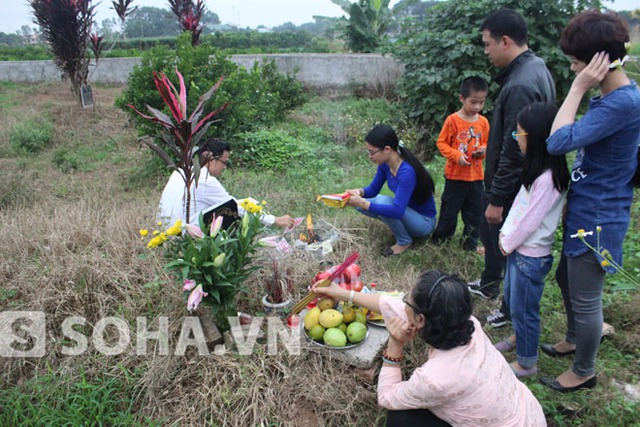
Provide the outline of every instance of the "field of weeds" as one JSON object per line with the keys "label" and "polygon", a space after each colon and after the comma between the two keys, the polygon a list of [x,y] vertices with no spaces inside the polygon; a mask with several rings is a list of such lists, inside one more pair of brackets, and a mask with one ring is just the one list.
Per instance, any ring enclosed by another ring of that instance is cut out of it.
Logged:
{"label": "field of weeds", "polygon": [[[182,357],[174,354],[183,319],[189,315],[180,288],[163,270],[162,254],[147,252],[137,230],[153,227],[158,200],[166,178],[154,165],[122,112],[112,106],[122,87],[94,87],[95,109],[82,110],[64,84],[21,85],[2,83],[0,96],[0,312],[38,311],[46,315],[46,336],[42,357],[0,358],[0,426],[82,425],[237,426],[384,426],[385,412],[377,406],[376,387],[333,357],[303,350],[295,356],[282,349],[271,356],[263,345],[255,348],[251,355],[201,355],[191,346]],[[359,145],[347,145],[337,137],[354,131],[363,136],[372,123],[359,124],[352,116],[348,125],[329,115],[339,108],[328,101],[316,100],[288,119],[291,126],[314,126],[332,141],[334,157],[319,174],[294,165],[282,173],[239,167],[230,168],[221,179],[232,194],[266,200],[272,213],[306,216],[332,224],[342,236],[327,261],[337,263],[354,250],[360,252],[364,283],[376,282],[384,290],[407,290],[421,271],[435,267],[457,273],[470,281],[480,276],[482,257],[463,252],[455,243],[440,249],[425,243],[398,257],[382,258],[378,255],[392,240],[386,229],[349,210],[331,209],[316,203],[314,195],[335,192],[366,184],[374,171]],[[532,379],[526,381],[543,405],[550,426],[637,426],[638,403],[628,398],[617,382],[637,387],[640,376],[640,299],[637,292],[607,292],[605,296],[605,320],[616,328],[614,334],[603,339],[597,365],[599,386],[591,391],[563,396],[549,391]],[[63,347],[73,345],[62,332],[64,321],[72,315],[87,319],[76,331],[89,339],[97,322],[107,316],[121,317],[135,331],[136,317],[146,317],[152,323],[165,316],[169,322],[169,354],[163,355],[156,344],[145,356],[136,354],[135,340],[120,354],[104,355],[91,345],[78,356],[63,355]],[[562,338],[564,317],[560,292],[550,274],[543,301],[543,342]],[[309,257],[289,264],[295,281],[295,298],[300,298],[314,274],[325,267]],[[633,222],[625,246],[625,256],[632,271],[640,266],[639,206],[633,205]],[[259,314],[262,283],[258,273],[239,304],[243,311]],[[565,370],[571,362],[540,356],[540,371],[554,376]],[[410,350],[405,375],[425,360],[425,347],[416,343]],[[475,299],[475,315],[482,320],[497,305]],[[442,192],[441,160],[428,165]],[[495,342],[511,332],[507,328],[485,330]],[[30,349],[37,343],[25,342],[19,348]],[[30,143],[43,145],[36,150],[29,150]]]}

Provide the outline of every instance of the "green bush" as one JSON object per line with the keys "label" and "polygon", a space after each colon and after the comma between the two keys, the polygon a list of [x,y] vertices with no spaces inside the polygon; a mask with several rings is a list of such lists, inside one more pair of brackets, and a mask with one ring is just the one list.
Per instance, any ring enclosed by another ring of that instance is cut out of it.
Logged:
{"label": "green bush", "polygon": [[141,135],[153,135],[156,129],[153,123],[138,116],[127,104],[134,104],[140,111],[145,111],[147,105],[163,110],[169,114],[153,82],[152,72],[164,72],[173,82],[177,81],[175,71],[177,67],[183,75],[188,93],[188,111],[193,111],[200,96],[223,75],[224,80],[205,108],[204,115],[228,101],[229,107],[215,118],[221,120],[209,128],[209,136],[229,138],[237,133],[252,131],[283,120],[289,110],[303,104],[307,100],[302,87],[293,75],[286,75],[278,73],[276,65],[272,62],[246,70],[232,62],[217,50],[208,45],[191,46],[189,34],[184,34],[179,37],[176,53],[160,47],[153,48],[143,56],[141,64],[136,66],[129,78],[128,85],[122,96],[116,100],[116,105],[128,113]]}
{"label": "green bush", "polygon": [[247,132],[236,135],[232,146],[234,161],[244,165],[260,168],[282,170],[293,161],[299,160],[305,157],[311,157],[311,151],[308,144],[301,142],[294,137],[281,130],[261,130],[253,132]]}
{"label": "green bush", "polygon": [[[321,53],[329,51],[329,45],[327,40],[316,37],[305,31],[270,33],[261,33],[257,31],[238,31],[234,32],[218,32],[211,34],[203,34],[200,39],[200,44],[212,48],[224,50],[235,53],[244,52],[264,53],[281,52],[308,52]],[[175,50],[177,46],[176,37],[155,37],[153,38],[137,38],[115,41],[113,56],[117,51],[126,52],[142,52],[162,45],[166,49]]]}
{"label": "green bush", "polygon": [[[472,1],[443,2],[428,10],[424,21],[418,24],[414,22],[405,28],[397,42],[391,48],[392,52],[406,67],[398,86],[407,115],[421,126],[420,144],[425,146],[425,153],[435,153],[435,142],[444,119],[459,107],[458,94],[460,82],[466,77],[473,75],[481,76],[489,82],[499,71],[491,66],[483,51],[479,28],[485,17],[494,11],[506,7],[515,9],[522,13],[528,25],[529,45],[547,64],[555,81],[559,102],[566,95],[573,78],[567,57],[561,52],[558,43],[561,32],[571,18],[581,10],[600,6],[600,1],[584,0],[576,3],[572,0],[549,2],[545,0],[480,0]],[[499,86],[492,82],[485,110],[489,116],[494,105],[490,102],[498,96]]]}
{"label": "green bush", "polygon": [[45,118],[39,118],[37,119],[27,119],[13,126],[9,132],[9,140],[11,149],[14,154],[20,155],[37,153],[51,144],[53,140],[53,124]]}
{"label": "green bush", "polygon": [[401,104],[389,102],[384,99],[349,99],[329,103],[315,100],[300,108],[298,114],[305,116],[308,122],[310,118],[317,118],[309,123],[331,129],[333,143],[350,147],[359,145],[363,147],[365,134],[377,124],[384,123],[393,127],[404,142],[410,143],[415,142],[415,130],[402,111]]}
{"label": "green bush", "polygon": [[0,46],[0,61],[16,61],[39,60],[53,60],[53,55],[49,49],[44,45],[36,45],[34,46],[22,46],[18,47]]}
{"label": "green bush", "polygon": [[59,169],[61,172],[66,173],[72,170],[78,170],[78,158],[66,148],[62,148],[54,153],[52,161],[55,167]]}

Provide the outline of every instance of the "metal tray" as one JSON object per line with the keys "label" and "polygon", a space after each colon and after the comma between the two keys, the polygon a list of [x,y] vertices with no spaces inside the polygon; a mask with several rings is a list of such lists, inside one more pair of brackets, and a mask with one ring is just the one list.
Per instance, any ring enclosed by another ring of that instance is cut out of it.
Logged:
{"label": "metal tray", "polygon": [[339,347],[330,346],[318,341],[311,339],[307,333],[307,331],[302,328],[302,333],[304,334],[308,341],[320,347],[335,350],[346,350],[354,348],[360,345],[366,341],[369,336],[370,332],[369,328],[367,328],[367,332],[364,339],[358,343],[354,344],[350,344],[345,346]]}
{"label": "metal tray", "polygon": [[375,326],[378,327],[386,328],[386,323],[384,319],[376,320],[371,320],[367,319],[366,321],[370,324]]}

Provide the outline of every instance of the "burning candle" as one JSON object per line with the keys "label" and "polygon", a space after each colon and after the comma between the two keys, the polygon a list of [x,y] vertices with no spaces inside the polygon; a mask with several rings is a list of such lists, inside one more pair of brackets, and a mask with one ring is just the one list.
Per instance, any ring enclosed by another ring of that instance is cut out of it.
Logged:
{"label": "burning candle", "polygon": [[300,316],[299,316],[295,314],[289,314],[287,317],[287,322],[288,326],[292,328],[296,328],[299,326],[300,322]]}

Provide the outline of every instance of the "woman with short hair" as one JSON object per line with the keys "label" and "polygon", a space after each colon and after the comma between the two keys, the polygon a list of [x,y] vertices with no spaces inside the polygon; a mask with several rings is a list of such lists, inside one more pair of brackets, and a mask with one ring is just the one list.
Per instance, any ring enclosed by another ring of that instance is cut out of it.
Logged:
{"label": "woman with short hair", "polygon": [[[569,392],[594,387],[596,383],[595,361],[603,324],[602,297],[606,272],[616,272],[601,255],[592,251],[577,237],[582,229],[586,241],[600,252],[606,249],[617,264],[622,266],[622,242],[629,226],[631,205],[633,197],[632,179],[637,167],[637,154],[640,141],[640,92],[636,84],[625,73],[623,67],[627,59],[625,43],[630,40],[626,22],[615,13],[592,10],[578,15],[571,20],[561,35],[560,48],[571,58],[571,70],[577,74],[553,124],[546,148],[552,154],[563,154],[577,150],[572,170],[564,226],[563,253],[555,276],[562,292],[567,318],[567,331],[564,339],[554,344],[542,344],[542,351],[554,357],[576,354],[572,368],[553,378],[541,378],[542,382],[558,392]],[[591,99],[588,110],[580,120],[575,120],[580,103],[585,94],[594,87],[598,87],[601,94]]]}
{"label": "woman with short hair", "polygon": [[[382,314],[390,336],[388,344],[382,355],[383,362],[378,381],[378,403],[388,410],[387,426],[462,426],[474,427],[485,425],[494,427],[507,426],[547,426],[541,406],[528,388],[517,379],[506,361],[484,333],[478,320],[472,316],[472,301],[465,282],[458,277],[433,269],[421,274],[412,290],[401,299],[378,294],[356,293],[332,284],[328,287],[314,287],[314,292],[344,301],[351,301],[360,306]],[[401,369],[405,345],[419,335],[429,346],[426,363],[415,369],[410,377],[403,381]]]}

